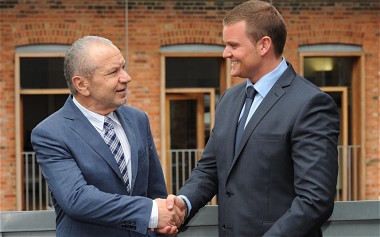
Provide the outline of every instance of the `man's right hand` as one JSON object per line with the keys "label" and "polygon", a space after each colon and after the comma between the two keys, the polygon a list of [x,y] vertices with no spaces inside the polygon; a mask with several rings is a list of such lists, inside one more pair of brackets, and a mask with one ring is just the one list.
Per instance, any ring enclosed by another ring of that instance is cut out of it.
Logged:
{"label": "man's right hand", "polygon": [[158,224],[156,232],[164,234],[174,234],[178,233],[178,229],[184,222],[186,215],[187,210],[186,205],[182,199],[173,195],[169,195],[166,200],[164,199],[155,199],[158,206]]}
{"label": "man's right hand", "polygon": [[181,224],[183,224],[185,219],[186,219],[187,213],[187,207],[185,201],[181,198],[172,194],[168,195],[168,196],[166,200],[168,209],[171,210],[174,208],[178,208],[176,212],[178,213],[179,210],[179,215],[183,216],[183,218]]}

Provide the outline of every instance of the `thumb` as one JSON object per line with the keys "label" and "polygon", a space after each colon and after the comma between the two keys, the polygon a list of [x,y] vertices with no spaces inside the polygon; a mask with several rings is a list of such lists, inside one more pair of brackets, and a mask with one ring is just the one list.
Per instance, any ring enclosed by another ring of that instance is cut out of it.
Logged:
{"label": "thumb", "polygon": [[172,210],[174,208],[174,204],[175,202],[176,196],[172,194],[168,195],[166,202],[168,210]]}

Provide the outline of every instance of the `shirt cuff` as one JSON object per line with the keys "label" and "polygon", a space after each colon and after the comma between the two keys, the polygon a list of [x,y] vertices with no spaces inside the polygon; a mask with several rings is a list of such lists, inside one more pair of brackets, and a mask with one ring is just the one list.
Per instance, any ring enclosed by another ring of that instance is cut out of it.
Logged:
{"label": "shirt cuff", "polygon": [[187,211],[187,216],[185,217],[188,217],[190,213],[192,208],[191,204],[189,200],[186,196],[182,195],[178,195],[178,197],[182,198],[185,202],[186,203]]}
{"label": "shirt cuff", "polygon": [[157,228],[158,224],[158,206],[155,200],[152,200],[153,202],[151,214],[148,226],[150,227],[148,228]]}

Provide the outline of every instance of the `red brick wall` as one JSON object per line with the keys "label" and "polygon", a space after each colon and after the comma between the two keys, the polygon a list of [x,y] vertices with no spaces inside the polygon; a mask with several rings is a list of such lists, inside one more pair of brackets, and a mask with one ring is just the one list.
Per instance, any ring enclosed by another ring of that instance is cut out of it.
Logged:
{"label": "red brick wall", "polygon": [[[83,1],[50,1],[37,0],[31,1],[0,1],[0,29],[1,33],[0,44],[0,86],[1,91],[0,110],[0,186],[0,211],[16,210],[15,128],[14,89],[14,51],[16,46],[47,43],[70,44],[79,37],[90,34],[101,35],[110,39],[125,53],[127,49],[128,70],[133,79],[130,88],[129,104],[143,109],[148,112],[156,145],[160,149],[160,61],[159,48],[165,45],[189,43],[206,44],[222,44],[222,19],[226,12],[242,1],[234,0],[203,1],[199,0],[176,1],[172,0],[160,1],[128,0],[128,20],[125,13],[126,8],[124,0],[94,0],[85,5]],[[379,19],[380,4],[376,0],[356,1],[314,1],[307,3],[300,0],[277,0],[273,3],[283,15],[288,27],[288,38],[284,54],[297,70],[299,66],[298,45],[330,43],[340,43],[361,45],[365,52],[365,91],[366,191],[366,199],[379,199],[380,143],[379,127],[380,121],[379,110],[379,82],[380,78]],[[126,28],[127,19],[129,23]]]}
{"label": "red brick wall", "polygon": [[1,143],[0,148],[1,154],[0,159],[1,165],[0,172],[0,211],[16,210],[16,177],[15,136],[20,136],[15,131],[15,92],[14,94],[15,47],[18,46],[34,44],[70,44],[78,38],[83,36],[92,34],[105,36],[110,39],[125,52],[126,39],[125,41],[125,1],[88,1],[92,4],[83,5],[83,1],[49,1],[39,0],[37,1],[0,1],[0,29],[1,33],[0,52],[1,65],[0,70],[1,79],[0,124]]}
{"label": "red brick wall", "polygon": [[[297,71],[299,66],[299,55],[297,51],[299,46],[310,44],[338,43],[358,45],[362,46],[365,52],[365,84],[366,124],[365,128],[366,146],[366,199],[380,199],[380,181],[379,120],[379,77],[380,52],[379,45],[379,10],[380,4],[376,1],[323,1],[325,3],[298,1],[272,1],[284,17],[288,30],[288,38],[284,55],[293,65]],[[222,44],[222,38],[221,34],[222,26],[221,22],[225,13],[235,5],[244,1],[129,1],[128,26],[129,41],[128,45],[129,49],[128,55],[130,59],[129,64],[130,72],[134,80],[133,86],[140,88],[137,93],[134,89],[131,99],[131,103],[138,107],[143,103],[142,108],[148,108],[155,137],[156,144],[160,144],[159,129],[159,69],[159,48],[164,45],[191,43],[204,44]],[[144,96],[145,91],[149,91],[149,97]],[[145,98],[143,102],[139,102],[138,98]],[[234,84],[242,80],[233,80]]]}

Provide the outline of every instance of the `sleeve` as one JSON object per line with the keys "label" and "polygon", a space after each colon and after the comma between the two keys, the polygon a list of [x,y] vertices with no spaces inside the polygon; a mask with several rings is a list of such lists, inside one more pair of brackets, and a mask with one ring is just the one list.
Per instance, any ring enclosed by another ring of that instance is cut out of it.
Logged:
{"label": "sleeve", "polygon": [[286,236],[287,233],[292,233],[292,236],[308,236],[308,233],[316,231],[332,214],[336,189],[338,169],[338,159],[337,145],[340,125],[338,111],[335,103],[330,96],[322,92],[317,94],[309,101],[304,105],[295,122],[291,138],[291,154],[293,162],[294,174],[294,187],[296,196],[287,212],[275,222],[271,228],[266,232],[264,236]]}
{"label": "sleeve", "polygon": [[[148,228],[148,223],[152,208],[152,200],[148,198],[139,196],[130,196],[106,192],[100,190],[96,187],[87,183],[73,155],[72,149],[85,149],[80,146],[70,147],[66,145],[65,139],[72,139],[74,133],[70,133],[71,128],[67,127],[58,131],[55,123],[51,122],[47,123],[45,123],[36,127],[32,133],[32,142],[39,165],[51,191],[52,195],[56,201],[60,212],[57,216],[57,220],[64,214],[78,220],[112,227],[128,231],[132,230],[146,235]],[[89,154],[83,150],[82,155]],[[90,168],[97,164],[91,164]],[[134,229],[127,229],[132,226]]]}
{"label": "sleeve", "polygon": [[211,135],[203,152],[202,157],[198,162],[197,167],[193,171],[190,177],[179,191],[178,195],[183,195],[189,200],[190,204],[187,204],[191,207],[190,214],[188,215],[187,222],[204,206],[217,194],[218,187],[217,168],[216,159],[214,151],[214,147],[213,136]]}

